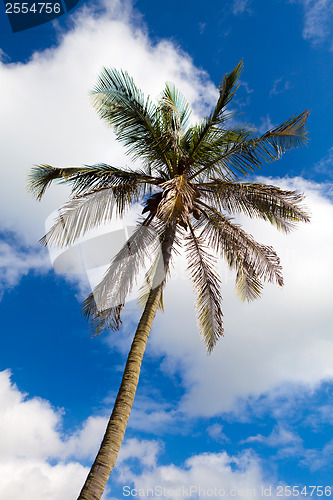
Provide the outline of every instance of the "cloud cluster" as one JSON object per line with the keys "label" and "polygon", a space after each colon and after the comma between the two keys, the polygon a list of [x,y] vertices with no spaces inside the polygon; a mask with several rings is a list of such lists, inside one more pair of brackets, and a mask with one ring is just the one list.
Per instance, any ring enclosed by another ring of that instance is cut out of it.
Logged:
{"label": "cloud cluster", "polygon": [[[80,462],[83,458],[92,458],[95,454],[107,421],[101,417],[90,417],[79,430],[69,436],[64,436],[61,431],[62,413],[52,408],[49,402],[35,397],[31,398],[21,392],[11,381],[11,375],[9,371],[0,372],[0,396],[1,400],[0,421],[0,438],[1,442],[0,463],[0,497],[9,500],[32,500],[45,500],[60,500],[76,498],[88,471]],[[163,449],[163,443],[155,440],[127,439],[122,447],[117,462],[113,481],[123,487],[127,485],[131,488],[146,489],[162,486],[167,492],[165,498],[169,498],[171,490],[181,490],[192,485],[207,490],[211,488],[241,489],[245,492],[243,498],[254,496],[247,491],[260,488],[269,478],[264,478],[262,469],[257,457],[248,451],[236,456],[230,456],[224,451],[217,453],[204,453],[188,458],[183,465],[158,465],[159,457]],[[110,498],[110,493],[106,492],[102,499]]]}
{"label": "cloud cluster", "polygon": [[[88,470],[76,461],[67,462],[61,461],[61,456],[65,454],[66,446],[60,435],[59,428],[61,421],[61,414],[53,409],[47,401],[36,398],[28,398],[25,394],[21,393],[15,385],[11,383],[9,371],[0,372],[0,397],[1,401],[0,416],[0,438],[1,442],[0,459],[0,498],[8,500],[28,500],[32,498],[39,500],[47,498],[51,500],[62,500],[66,498],[74,498],[81,487]],[[56,464],[52,465],[48,462],[53,459],[58,459]]]}
{"label": "cloud cluster", "polygon": [[[148,497],[154,493],[166,499],[179,499],[189,497],[194,498],[211,497],[218,498],[222,496],[249,499],[262,495],[262,488],[267,488],[270,480],[272,485],[273,478],[264,477],[258,458],[250,452],[245,452],[235,456],[231,456],[224,452],[219,453],[204,453],[192,456],[181,466],[170,465],[162,466],[155,464],[149,468],[147,467],[139,474],[134,472],[129,468],[124,470],[119,480],[123,486],[123,493],[126,497],[130,491],[135,491],[137,495]],[[273,493],[272,498],[276,498]]]}

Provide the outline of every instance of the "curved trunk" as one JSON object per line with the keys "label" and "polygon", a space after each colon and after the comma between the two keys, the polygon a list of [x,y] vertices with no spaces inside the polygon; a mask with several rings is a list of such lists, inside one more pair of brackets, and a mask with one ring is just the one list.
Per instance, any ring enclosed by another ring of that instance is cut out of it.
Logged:
{"label": "curved trunk", "polygon": [[[93,465],[77,500],[100,500],[105,488],[111,472],[115,464],[117,456],[123,440],[133,403],[139,379],[141,365],[147,342],[160,301],[163,286],[163,282],[155,288],[151,290],[144,310],[139,322],[128,356],[122,380],[110,419],[109,420],[101,445]],[[164,268],[166,273],[168,268],[170,257],[170,253],[174,238],[175,232],[174,227],[167,230],[162,246],[162,253],[164,261]]]}

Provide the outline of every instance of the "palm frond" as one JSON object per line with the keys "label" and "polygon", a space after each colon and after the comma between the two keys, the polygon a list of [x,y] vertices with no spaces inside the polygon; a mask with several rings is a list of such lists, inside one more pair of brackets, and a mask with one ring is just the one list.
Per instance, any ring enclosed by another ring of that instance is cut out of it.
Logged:
{"label": "palm frond", "polygon": [[185,132],[188,126],[191,114],[191,110],[187,101],[183,95],[175,86],[172,82],[168,82],[164,90],[161,95],[160,104],[161,108],[166,110],[167,113],[171,118],[174,124],[174,129],[180,132],[180,131]]}
{"label": "palm frond", "polygon": [[87,165],[77,170],[68,180],[72,185],[72,193],[79,195],[95,189],[114,187],[124,185],[134,185],[138,183],[142,183],[155,185],[163,181],[158,177],[154,177],[141,170],[134,171],[129,169],[123,169],[118,167],[114,167],[103,163],[90,166]]}
{"label": "palm frond", "polygon": [[98,309],[93,293],[91,293],[84,301],[82,304],[82,313],[85,318],[89,320],[92,336],[96,336],[108,330],[115,331],[119,330],[120,324],[122,323],[121,318],[121,312],[125,304],[118,305],[107,309],[102,311]]}
{"label": "palm frond", "polygon": [[115,167],[103,163],[90,166],[86,165],[79,167],[73,167],[61,168],[43,164],[34,166],[31,170],[28,177],[28,187],[38,200],[40,200],[49,186],[54,181],[71,185],[72,193],[78,195],[96,189],[107,188],[127,184],[143,183],[155,185],[163,181],[163,178],[151,176],[142,170],[133,171],[128,169],[123,169]]}
{"label": "palm frond", "polygon": [[106,121],[108,125],[112,126],[117,137],[125,146],[129,154],[132,154],[134,158],[139,158],[163,169],[170,163],[160,143],[164,141],[157,125],[157,119],[158,113],[155,105],[151,102],[149,97],[145,98],[143,94],[135,85],[133,79],[129,76],[127,72],[104,68],[92,93],[94,106],[102,119]]}
{"label": "palm frond", "polygon": [[143,182],[131,182],[121,183],[111,187],[99,188],[89,191],[85,194],[76,196],[64,204],[59,210],[59,214],[50,230],[44,236],[39,242],[44,245],[52,245],[61,247],[73,244],[79,237],[84,235],[88,231],[98,226],[111,221],[115,211],[121,217],[134,203],[143,198],[147,191],[150,193],[150,185]]}
{"label": "palm frond", "polygon": [[64,168],[54,167],[50,165],[46,164],[36,165],[32,167],[28,176],[28,190],[40,201],[44,194],[46,190],[54,180],[60,180],[66,181],[69,179],[79,171],[79,167],[70,167]]}
{"label": "palm frond", "polygon": [[211,132],[212,136],[208,140],[204,142],[200,151],[200,157],[197,153],[195,160],[191,166],[191,171],[190,180],[200,175],[206,179],[214,175],[224,175],[229,173],[246,175],[250,172],[253,172],[255,168],[260,168],[264,162],[270,162],[278,160],[282,154],[291,149],[305,144],[307,140],[307,133],[305,127],[306,121],[309,115],[309,111],[307,110],[300,114],[291,118],[278,127],[267,132],[261,136],[252,136],[249,130],[243,130],[227,131],[216,128]]}
{"label": "palm frond", "polygon": [[58,211],[59,214],[50,230],[41,238],[40,243],[46,245],[62,247],[73,244],[78,238],[93,228],[110,221],[112,218],[116,204],[112,189],[107,189],[91,193],[84,196],[72,199],[65,203]]}
{"label": "palm frond", "polygon": [[[149,294],[152,288],[164,284],[170,261],[170,255],[168,247],[168,239],[169,229],[160,221],[152,222],[147,219],[140,223],[134,232],[112,261],[102,280],[83,303],[83,313],[90,321],[90,325],[95,335],[109,329],[116,330],[120,327],[121,319],[120,315],[126,299],[131,292],[141,270],[145,263],[146,259],[155,259],[146,275],[147,281],[140,291],[139,303],[144,307],[147,298],[144,294]],[[163,310],[163,297],[161,292],[159,308]],[[178,244],[176,237],[175,243]]]}
{"label": "palm frond", "polygon": [[267,221],[286,233],[295,227],[295,222],[309,222],[310,219],[306,209],[300,203],[305,199],[303,195],[295,191],[283,190],[277,187],[260,183],[240,183],[217,179],[196,185],[206,200],[220,210],[224,210],[232,214],[241,212],[252,218],[257,217]]}
{"label": "palm frond", "polygon": [[230,268],[236,270],[236,289],[242,299],[251,300],[259,296],[262,288],[260,281],[274,282],[281,286],[283,285],[282,269],[280,264],[280,260],[273,248],[256,242],[253,237],[245,232],[239,225],[232,223],[230,219],[224,216],[212,207],[200,202],[204,209],[200,218],[196,223],[196,228],[202,228],[201,234],[207,243],[213,247],[227,262]]}
{"label": "palm frond", "polygon": [[281,125],[267,132],[261,136],[261,141],[265,141],[273,147],[275,151],[274,158],[278,159],[282,153],[293,148],[299,147],[303,145],[307,142],[307,132],[305,128],[305,124],[310,113],[310,111],[306,109],[303,113],[293,116]]}
{"label": "palm frond", "polygon": [[216,261],[207,250],[207,246],[204,243],[204,239],[199,235],[195,235],[194,230],[189,222],[190,233],[185,239],[185,247],[188,264],[188,268],[197,296],[196,304],[198,323],[199,328],[202,333],[208,352],[212,351],[219,337],[223,335],[223,326],[221,305],[222,299],[220,288],[221,283],[215,268]]}
{"label": "palm frond", "polygon": [[239,78],[243,68],[243,62],[241,61],[229,74],[225,75],[219,87],[219,97],[216,106],[210,115],[203,121],[199,124],[192,127],[188,130],[187,137],[185,137],[185,141],[191,143],[191,159],[194,161],[201,157],[202,146],[204,148],[207,142],[207,137],[212,129],[222,124],[231,116],[226,114],[226,109],[232,100],[237,89],[235,86]]}

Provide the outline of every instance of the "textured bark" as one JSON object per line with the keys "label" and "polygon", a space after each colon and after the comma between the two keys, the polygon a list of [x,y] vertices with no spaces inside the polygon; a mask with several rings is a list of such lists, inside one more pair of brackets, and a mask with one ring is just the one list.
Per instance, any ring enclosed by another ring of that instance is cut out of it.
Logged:
{"label": "textured bark", "polygon": [[[98,453],[84,485],[77,500],[100,500],[105,488],[111,472],[115,464],[117,456],[123,440],[135,395],[139,379],[141,365],[147,342],[159,304],[163,286],[163,283],[150,291],[145,308],[141,317],[130,349],[125,368],[120,388]],[[166,273],[169,265],[170,253],[174,238],[175,232],[175,228],[170,228],[167,232],[166,237],[162,245],[162,253],[164,261],[164,268]]]}

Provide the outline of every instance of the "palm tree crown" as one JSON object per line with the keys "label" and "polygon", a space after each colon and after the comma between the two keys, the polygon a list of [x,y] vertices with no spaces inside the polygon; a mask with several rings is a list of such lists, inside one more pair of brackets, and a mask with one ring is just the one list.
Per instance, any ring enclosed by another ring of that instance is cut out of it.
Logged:
{"label": "palm tree crown", "polygon": [[[259,243],[233,220],[232,215],[241,213],[268,221],[284,232],[290,231],[298,221],[309,221],[305,208],[301,206],[302,195],[270,185],[240,180],[265,162],[276,161],[285,152],[306,142],[305,124],[309,111],[289,119],[280,126],[258,136],[245,127],[231,127],[229,108],[242,67],[240,62],[234,70],[223,78],[216,105],[209,116],[197,124],[192,124],[190,108],[182,94],[171,84],[167,84],[156,105],[144,96],[126,72],[104,69],[93,92],[93,103],[101,118],[114,129],[117,139],[122,142],[131,158],[140,160],[141,168],[136,171],[103,164],[66,168],[41,165],[34,167],[30,175],[30,188],[39,201],[52,181],[68,182],[72,188],[72,197],[62,208],[52,227],[42,239],[43,244],[69,246],[90,229],[111,220],[115,210],[120,217],[138,200],[145,202],[141,217],[134,232],[112,261],[101,282],[83,303],[83,310],[95,332],[119,329],[121,311],[148,254],[151,260],[142,289],[141,302],[144,307],[127,360],[120,388],[100,449],[79,496],[79,500],[99,500],[114,466],[126,429],[138,382],[144,351],[157,309],[163,306],[162,294],[173,252],[183,243],[188,263],[188,270],[197,294],[196,306],[199,326],[208,351],[212,351],[223,330],[220,283],[215,259],[210,252],[223,257],[236,274],[236,290],[243,300],[259,298],[265,280],[283,286],[283,280],[279,258],[273,248]],[[162,267],[162,280],[157,274]]]}
{"label": "palm tree crown", "polygon": [[[284,191],[277,187],[258,183],[240,182],[240,178],[252,172],[263,163],[279,159],[284,151],[304,144],[306,140],[305,124],[309,111],[293,117],[280,126],[259,136],[254,135],[247,129],[239,127],[228,128],[229,108],[242,67],[240,62],[231,73],[225,76],[219,87],[219,98],[211,114],[198,124],[191,125],[191,110],[183,95],[171,83],[167,83],[157,105],[143,95],[126,72],[104,69],[93,92],[94,104],[102,119],[114,128],[117,139],[123,143],[131,157],[141,159],[143,169],[135,171],[103,164],[73,168],[58,168],[47,165],[36,166],[31,173],[30,188],[40,200],[51,181],[58,179],[72,185],[73,198],[62,207],[61,215],[47,235],[41,240],[46,244],[66,245],[72,243],[89,229],[111,219],[115,201],[119,217],[136,201],[144,199],[143,219],[139,221],[137,230],[129,240],[135,255],[135,265],[131,265],[131,272],[126,274],[123,268],[127,261],[121,253],[114,260],[101,283],[84,303],[84,312],[91,320],[92,327],[99,333],[104,328],[118,330],[121,310],[142,263],[152,233],[141,230],[151,226],[163,241],[169,228],[175,228],[175,238],[184,242],[190,276],[197,294],[198,323],[209,352],[223,333],[220,284],[213,259],[207,251],[207,246],[212,247],[236,272],[236,290],[242,299],[251,300],[260,296],[263,281],[275,282],[282,287],[283,281],[279,259],[272,247],[259,244],[236,223],[229,215],[240,213],[264,219],[286,233],[294,227],[295,222],[310,220],[301,204],[302,196],[294,191]],[[107,297],[113,285],[121,279],[123,283],[117,306],[102,310],[96,307],[96,296]],[[148,283],[152,280],[153,265],[147,275]]]}

